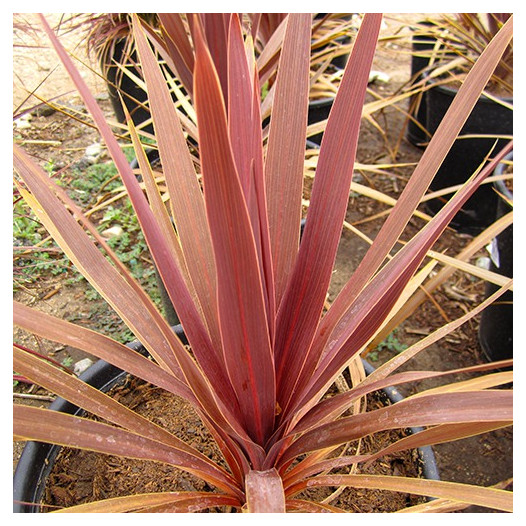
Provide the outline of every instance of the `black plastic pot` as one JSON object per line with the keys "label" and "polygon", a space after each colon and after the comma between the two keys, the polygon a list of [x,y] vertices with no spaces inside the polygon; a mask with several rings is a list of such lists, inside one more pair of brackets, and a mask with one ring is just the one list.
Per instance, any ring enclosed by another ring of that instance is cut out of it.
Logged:
{"label": "black plastic pot", "polygon": [[[479,99],[466,123],[462,129],[460,135],[486,135],[488,138],[479,138],[457,139],[445,159],[430,186],[433,191],[464,183],[477,169],[494,145],[496,136],[501,135],[513,136],[513,111],[483,95]],[[451,226],[462,232],[476,234],[494,221],[497,204],[497,195],[490,185],[481,185],[452,220]],[[436,131],[443,117],[457,93],[456,89],[442,85],[433,87],[427,91],[427,110],[426,125],[431,135]],[[448,199],[434,199],[428,202],[428,209],[433,214],[439,211]],[[508,141],[500,138],[494,151],[498,152]],[[504,99],[504,101],[512,104],[513,99]]]}
{"label": "black plastic pot", "polygon": [[[25,446],[16,468],[13,484],[13,513],[39,513],[41,500],[44,492],[46,479],[51,472],[55,460],[60,450],[59,446],[37,442],[28,442]],[[85,382],[100,390],[105,392],[124,379],[125,373],[119,369],[103,361],[98,361],[85,372],[81,377]],[[58,398],[50,405],[51,409],[65,413],[76,415],[82,414],[82,410],[62,398]]]}
{"label": "black plastic pot", "polygon": [[[150,118],[150,113],[145,104],[147,101],[147,93],[115,64],[120,64],[126,67],[132,74],[141,78],[141,73],[134,65],[137,60],[137,55],[134,50],[130,55],[130,57],[126,57],[128,42],[128,38],[122,38],[115,41],[112,46],[108,46],[107,51],[101,58],[101,68],[106,79],[110,99],[117,121],[124,124],[126,121],[125,115],[119,94],[121,95],[125,105],[132,118],[134,125],[138,126]],[[150,124],[141,128],[146,132],[153,134],[153,126]]]}
{"label": "black plastic pot", "polygon": [[[486,358],[490,361],[509,359],[513,357],[513,291],[507,291],[495,302],[482,311],[478,332],[479,342]],[[490,270],[510,278],[513,278],[513,225],[510,225],[493,240],[491,257]],[[500,218],[512,210],[512,206],[503,198],[499,196],[497,210],[495,219]],[[495,181],[494,186],[497,192],[513,202],[513,195],[502,181]],[[499,287],[488,282],[486,286],[486,298],[497,291]],[[495,174],[499,175],[504,172],[505,164],[501,163],[496,167]],[[504,159],[513,160],[513,152]]]}
{"label": "black plastic pot", "polygon": [[[335,57],[331,60],[331,65],[339,69],[344,69],[347,63],[349,56],[349,52]],[[351,41],[351,37],[346,35],[339,36],[335,40],[338,44],[343,45],[348,45]],[[352,19],[352,14],[348,14],[341,16],[340,20],[346,20],[348,21]],[[326,16],[326,13],[317,13],[314,18],[315,20],[319,20]],[[323,48],[317,48],[316,51],[323,49]]]}
{"label": "black plastic pot", "polygon": [[[28,442],[25,447],[17,465],[14,477],[13,490],[13,513],[39,513],[46,481],[53,468],[54,462],[60,450],[59,446],[35,442]],[[80,376],[83,381],[104,392],[116,385],[125,381],[127,373],[111,365],[101,359]],[[438,480],[439,476],[434,453],[430,446],[419,448],[423,476],[428,479]],[[74,415],[81,415],[85,411],[59,397],[51,404],[50,409]],[[384,389],[385,394],[393,404],[403,398],[397,390],[393,388]],[[139,342],[134,342],[127,345],[143,355],[148,353]],[[188,343],[181,324],[173,328],[184,344]],[[368,375],[375,369],[368,362],[364,361],[364,366]],[[411,428],[412,433],[418,432],[422,428]]]}
{"label": "black plastic pot", "polygon": [[[39,513],[41,500],[43,496],[46,480],[52,470],[54,462],[60,450],[60,446],[36,442],[28,442],[25,446],[16,468],[13,484],[13,513]],[[125,381],[127,373],[103,360],[99,360],[81,375],[80,379],[103,392],[107,392],[114,386]],[[57,398],[50,406],[50,409],[73,415],[80,415],[85,412],[73,404],[61,398]],[[148,354],[146,349],[137,340],[127,346],[144,355]],[[184,344],[188,344],[182,326],[178,325],[173,328]]]}
{"label": "black plastic pot", "polygon": [[[310,101],[308,108],[308,125],[313,124],[327,119],[328,117],[334,101],[334,98],[324,98],[318,100]],[[308,137],[309,141],[319,146],[321,142],[323,136],[323,132],[321,132],[312,136]]]}
{"label": "black plastic pot", "polygon": [[[345,69],[349,57],[349,53],[338,55],[331,60],[331,64],[335,67],[339,69]],[[336,42],[342,45],[347,45],[351,43],[351,38],[347,36],[337,37]]]}
{"label": "black plastic pot", "polygon": [[[423,145],[429,138],[421,127],[426,128],[426,117],[427,113],[426,92],[421,92],[410,97],[409,102],[409,108],[411,116],[418,122],[416,123],[409,119],[406,134],[407,139],[414,145],[420,147],[424,147]],[[422,80],[426,69],[429,65],[430,61],[430,57],[426,56],[419,56],[418,53],[431,52],[436,44],[436,38],[430,35],[422,35],[414,34],[411,40],[412,50],[413,54],[411,58],[411,74],[412,84],[416,84]],[[419,23],[420,26],[433,26],[432,22],[424,21]]]}

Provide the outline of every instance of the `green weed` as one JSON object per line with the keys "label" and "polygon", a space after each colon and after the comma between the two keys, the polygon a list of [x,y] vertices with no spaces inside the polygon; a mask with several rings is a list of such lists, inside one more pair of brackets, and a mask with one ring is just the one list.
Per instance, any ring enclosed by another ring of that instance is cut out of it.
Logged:
{"label": "green weed", "polygon": [[408,345],[404,343],[400,342],[397,336],[398,329],[394,329],[382,342],[380,342],[375,350],[370,352],[367,356],[369,360],[374,361],[378,361],[379,357],[379,352],[386,350],[393,352],[397,354],[407,349]]}
{"label": "green weed", "polygon": [[[14,277],[15,291],[19,283],[32,283],[47,275],[57,275],[64,274],[66,284],[84,280],[58,249],[57,245],[48,238],[47,232],[29,208],[19,197],[15,190],[13,202],[13,231],[14,245],[18,247],[28,247],[27,251],[16,250],[14,261]],[[152,298],[156,303],[160,303],[160,296],[158,292],[154,269],[149,257],[149,252],[137,219],[129,201],[124,200],[118,204],[108,207],[98,225],[100,232],[115,224],[123,228],[123,234],[109,239],[108,243],[122,262],[128,265],[134,277],[140,281],[146,289],[152,291]],[[111,192],[123,185],[112,162],[95,163],[82,169],[78,165],[67,171],[56,174],[58,183],[67,185],[71,190],[70,197],[84,209],[94,204],[100,191]],[[43,167],[50,176],[55,176],[55,161],[51,159]],[[86,294],[88,300],[98,299],[99,295],[95,290],[88,287]],[[128,160],[133,159],[133,150],[125,149]]]}

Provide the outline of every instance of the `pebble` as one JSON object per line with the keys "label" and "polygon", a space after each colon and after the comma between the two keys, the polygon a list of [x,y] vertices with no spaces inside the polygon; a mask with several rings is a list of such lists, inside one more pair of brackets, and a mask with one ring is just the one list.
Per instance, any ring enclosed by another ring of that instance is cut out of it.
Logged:
{"label": "pebble", "polygon": [[86,148],[83,156],[77,163],[78,167],[81,169],[87,168],[86,167],[97,163],[101,157],[103,150],[101,143],[94,143]]}
{"label": "pebble", "polygon": [[43,104],[39,106],[32,112],[35,116],[46,117],[53,115],[57,110],[53,107],[47,104]]}
{"label": "pebble", "polygon": [[385,84],[389,82],[390,78],[388,74],[385,73],[380,71],[376,71],[372,70],[370,73],[369,78],[369,83],[374,83],[376,82]]}
{"label": "pebble", "polygon": [[31,114],[27,113],[13,121],[17,129],[27,129],[31,127],[31,123],[29,122],[33,119],[32,118]]}
{"label": "pebble", "polygon": [[74,374],[78,376],[84,372],[86,370],[92,365],[93,365],[93,361],[89,358],[85,358],[81,360],[80,360],[74,364]]}
{"label": "pebble", "polygon": [[85,157],[90,157],[98,159],[100,156],[102,152],[102,148],[101,144],[97,142],[92,144],[86,148],[85,153],[84,152]]}
{"label": "pebble", "polygon": [[120,225],[115,225],[107,229],[102,232],[102,236],[106,238],[111,238],[119,236],[123,234],[123,229]]}

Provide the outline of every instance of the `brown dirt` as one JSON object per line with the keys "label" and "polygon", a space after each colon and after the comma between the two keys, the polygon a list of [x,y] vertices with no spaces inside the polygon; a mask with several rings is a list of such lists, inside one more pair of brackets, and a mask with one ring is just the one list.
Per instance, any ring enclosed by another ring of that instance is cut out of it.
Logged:
{"label": "brown dirt", "polygon": [[[102,499],[139,493],[146,493],[170,490],[191,491],[205,491],[210,488],[205,482],[172,466],[154,462],[137,460],[72,449],[63,448],[57,458],[56,464],[48,480],[43,503],[51,509],[55,507],[66,507]],[[186,442],[218,463],[222,464],[222,457],[214,441],[191,406],[180,398],[161,389],[133,378],[127,377],[126,382],[113,388],[110,393],[113,398],[179,437],[184,437]]]}
{"label": "brown dirt", "polygon": [[[512,430],[509,429],[434,447],[439,469],[444,480],[491,485],[513,476]],[[116,315],[99,300],[86,300],[84,283],[68,284],[62,279],[70,274],[66,271],[64,276],[41,275],[38,280],[17,289],[16,298],[61,317],[71,317],[91,328],[112,330]],[[18,141],[44,165],[50,158],[63,167],[79,160],[87,146],[99,139],[94,131],[58,113],[45,116],[34,115],[29,129],[13,129]],[[401,343],[410,344],[444,323],[443,313],[452,320],[483,299],[483,284],[456,273],[447,284],[433,295],[434,303],[427,301],[401,326],[396,336]],[[14,110],[26,97],[28,92],[37,87],[41,80],[51,74],[38,91],[44,98],[61,95],[60,100],[75,107],[80,106],[80,99],[71,90],[71,85],[61,67],[54,69],[58,61],[51,50],[38,48],[38,64],[35,58],[35,49],[31,47],[16,47],[14,53]],[[423,152],[402,139],[396,152],[392,147],[400,138],[404,116],[392,108],[374,116],[386,131],[389,148],[384,137],[370,124],[364,121],[357,159],[362,163],[383,161],[416,162]],[[416,369],[456,368],[483,362],[477,338],[477,319],[420,355],[411,365]],[[380,94],[388,94],[400,88],[409,78],[409,40],[384,42],[379,47],[373,68],[390,74],[390,82],[374,87]],[[330,295],[331,300],[356,267],[368,246],[346,230],[342,238]],[[396,197],[411,171],[407,168],[394,169],[395,177],[365,174],[365,183]],[[80,359],[84,355],[73,349],[60,347],[50,342],[37,341],[15,332],[15,340],[38,348],[56,358]],[[351,223],[374,215],[383,208],[378,204],[361,197],[351,197],[347,218]],[[108,116],[112,114],[103,82],[88,69],[84,69],[85,78],[98,96],[101,105]],[[435,249],[450,248],[454,254],[469,240],[469,236],[447,231]],[[376,235],[382,221],[375,220],[359,226],[370,238]],[[15,31],[15,41],[34,46],[41,39]],[[372,364],[380,363],[395,355],[394,351],[385,349],[378,353],[378,361]],[[422,225],[415,219],[402,236],[406,239]],[[18,386],[15,391],[36,394],[47,394],[34,387]],[[14,444],[13,464],[15,468],[21,449],[20,444]],[[385,20],[389,30],[397,25],[389,15]],[[72,46],[78,40],[74,35],[67,35]],[[46,404],[46,402],[23,400],[23,403]],[[410,394],[409,388],[401,387],[402,394]],[[407,15],[415,22],[420,15]],[[460,296],[451,293],[452,288],[461,292]],[[488,511],[472,507],[466,511]],[[80,46],[77,54],[83,55]]]}
{"label": "brown dirt", "polygon": [[[129,495],[139,493],[166,491],[205,491],[211,489],[205,482],[174,467],[153,462],[129,459],[68,448],[63,448],[59,454],[47,482],[41,508],[49,511],[57,508],[86,503],[102,499]],[[188,403],[172,394],[133,378],[127,377],[126,382],[109,391],[112,397],[176,435],[184,438],[191,445],[221,465],[222,458],[214,440],[202,425],[198,416]],[[331,504],[355,512],[391,512],[423,502],[424,499],[402,493],[348,488],[335,497]],[[387,456],[356,472],[375,474],[421,477],[421,461],[416,451],[407,451],[395,455]],[[396,430],[377,434],[373,438],[367,437],[360,443],[360,453],[373,452],[408,434],[405,430]],[[297,496],[319,502],[331,496],[332,489],[315,488]],[[389,401],[373,396],[368,402],[368,411],[379,408]],[[344,454],[357,454],[356,445],[351,444]]]}

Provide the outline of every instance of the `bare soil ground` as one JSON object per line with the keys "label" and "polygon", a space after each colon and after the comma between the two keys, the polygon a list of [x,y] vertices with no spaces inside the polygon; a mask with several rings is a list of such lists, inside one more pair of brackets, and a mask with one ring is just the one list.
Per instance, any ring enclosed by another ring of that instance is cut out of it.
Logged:
{"label": "bare soil ground", "polygon": [[[441,476],[445,480],[491,485],[512,477],[512,430],[505,430],[434,447]],[[68,280],[71,271],[67,268],[60,274],[41,273],[38,279],[31,282],[19,282],[15,289],[16,299],[97,330],[113,331],[119,326],[118,318],[100,299],[88,299],[86,282]],[[22,31],[17,27],[14,33],[14,66],[13,109],[17,111],[30,92],[39,86],[37,93],[44,99],[56,98],[82,114],[82,105],[63,69],[41,35]],[[81,159],[87,147],[100,140],[93,129],[57,112],[49,114],[32,114],[28,127],[12,127],[17,142],[44,165],[52,160],[56,167],[66,169]],[[400,343],[410,344],[444,323],[444,317],[455,319],[483,299],[484,285],[456,272],[447,284],[433,295],[433,302],[427,301],[398,330],[396,337]],[[362,163],[385,162],[411,163],[418,160],[423,152],[402,138],[394,160],[391,156],[392,146],[400,138],[404,116],[391,108],[375,116],[386,132],[385,138],[369,123],[364,122],[357,160]],[[481,363],[483,359],[477,338],[477,321],[462,327],[451,336],[424,352],[412,366],[416,369],[433,369],[456,368]],[[380,43],[373,69],[389,74],[389,82],[374,87],[378,93],[386,95],[399,89],[410,77],[409,33],[405,31],[406,39]],[[331,301],[362,258],[368,246],[350,233],[344,231],[330,295]],[[362,174],[364,183],[397,197],[411,171],[410,167],[392,170],[397,176]],[[73,349],[60,347],[50,342],[35,341],[15,331],[15,340],[35,346],[59,360],[67,359],[74,363],[86,356]],[[381,211],[382,207],[375,202],[362,197],[352,196],[349,204],[347,222],[356,223]],[[84,75],[108,117],[112,119],[112,109],[107,97],[105,84],[91,69],[81,66]],[[455,254],[470,237],[448,230],[435,249],[450,247]],[[417,21],[421,15],[415,14],[397,18],[386,16],[384,33],[394,32],[405,21]],[[65,35],[70,50],[76,47],[79,59],[89,65],[83,44],[78,45],[78,34]],[[381,220],[371,220],[359,226],[366,234],[374,238],[381,224]],[[395,350],[385,349],[378,353],[376,364],[394,356]],[[415,219],[404,234],[405,239],[422,226]],[[20,453],[20,445],[15,444],[13,462],[15,467]],[[36,399],[25,403],[45,403]],[[488,511],[470,507],[469,511]],[[32,394],[43,394],[38,390],[31,390]],[[23,15],[27,19],[33,19],[33,15]],[[91,62],[93,70],[98,71],[97,66]],[[34,96],[30,98],[34,105],[37,101]],[[17,391],[28,391],[18,386]],[[410,391],[400,389],[405,395]]]}

